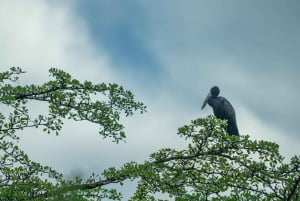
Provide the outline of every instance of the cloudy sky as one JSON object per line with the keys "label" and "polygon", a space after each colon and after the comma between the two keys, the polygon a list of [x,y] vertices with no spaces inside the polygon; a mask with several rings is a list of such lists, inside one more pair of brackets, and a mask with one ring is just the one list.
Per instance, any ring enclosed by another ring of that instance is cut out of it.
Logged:
{"label": "cloudy sky", "polygon": [[0,0],[0,70],[3,71],[12,66],[21,66],[27,73],[19,83],[41,83],[48,80],[48,68],[53,67],[61,68],[81,80],[90,80],[96,82],[117,82],[133,92],[138,100],[144,102],[148,107],[148,113],[123,120],[126,127],[127,143],[113,144],[110,139],[103,140],[97,133],[97,127],[87,123],[77,124],[67,122],[60,136],[46,135],[34,130],[23,134],[21,145],[33,159],[56,168],[67,175],[78,174],[86,175],[91,172],[100,172],[105,168],[119,165],[131,160],[143,162],[150,153],[164,147],[172,147],[183,148],[186,143],[176,135],[178,127],[188,123],[193,119],[211,114],[212,110],[208,107],[201,111],[200,107],[211,86],[218,85],[221,90],[221,95],[227,98],[235,107],[239,129],[242,134],[249,134],[252,139],[263,139],[279,143],[281,153],[288,158],[300,152],[299,142],[300,118],[299,94],[300,56],[300,4],[299,0],[281,1],[277,0],[251,1],[229,0],[191,0],[187,1],[173,0],[158,1],[86,0],[63,1],[29,0]]}

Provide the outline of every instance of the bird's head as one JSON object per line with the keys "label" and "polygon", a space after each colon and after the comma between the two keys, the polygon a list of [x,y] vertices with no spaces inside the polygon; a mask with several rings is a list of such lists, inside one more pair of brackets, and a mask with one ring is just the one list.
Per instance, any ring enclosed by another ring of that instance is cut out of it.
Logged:
{"label": "bird's head", "polygon": [[206,106],[208,102],[211,97],[217,97],[219,95],[220,91],[219,87],[217,86],[215,86],[211,88],[205,100],[204,101],[201,109],[202,109]]}

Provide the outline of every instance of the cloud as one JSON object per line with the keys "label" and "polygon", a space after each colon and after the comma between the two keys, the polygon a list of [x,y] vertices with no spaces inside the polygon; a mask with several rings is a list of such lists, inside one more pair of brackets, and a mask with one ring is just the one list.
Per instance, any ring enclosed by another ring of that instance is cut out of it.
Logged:
{"label": "cloud", "polygon": [[170,85],[179,86],[183,89],[189,89],[188,93],[204,97],[211,86],[219,85],[221,89],[221,94],[234,103],[239,101],[266,121],[269,125],[283,131],[287,135],[295,137],[300,129],[295,120],[300,119],[299,112],[297,87],[300,83],[298,78],[299,70],[298,65],[300,61],[295,55],[300,44],[299,37],[300,32],[296,16],[300,16],[296,10],[298,3],[287,4],[283,2],[277,1],[270,8],[269,3],[258,4],[251,2],[230,1],[225,3],[202,1],[193,1],[189,4],[178,1],[172,4],[161,2],[157,4],[143,2],[149,21],[147,38],[146,42],[156,56],[159,65],[164,69],[166,80]]}
{"label": "cloud", "polygon": [[280,145],[279,151],[282,155],[288,159],[295,155],[297,155],[300,151],[300,147],[297,145],[298,141],[297,136],[290,135],[286,135],[285,131],[271,124],[264,119],[258,116],[244,106],[238,104],[237,110],[239,111],[238,116],[238,123],[242,129],[243,134],[247,134],[250,135],[250,139],[255,140],[264,140],[274,142]]}
{"label": "cloud", "polygon": [[94,50],[93,46],[86,28],[82,20],[73,13],[72,8],[70,4],[51,4],[46,1],[36,1],[32,0],[27,2],[13,1],[6,1],[1,5],[0,12],[1,18],[0,22],[1,30],[0,34],[1,46],[0,52],[1,64],[1,69],[13,66],[18,66],[22,67],[30,73],[36,80],[40,79],[43,74],[42,80],[46,78],[47,69],[54,67],[62,68],[75,74],[83,79],[91,78],[105,81],[109,80],[111,76],[109,71],[110,61],[109,57],[101,49],[97,49],[98,55]]}

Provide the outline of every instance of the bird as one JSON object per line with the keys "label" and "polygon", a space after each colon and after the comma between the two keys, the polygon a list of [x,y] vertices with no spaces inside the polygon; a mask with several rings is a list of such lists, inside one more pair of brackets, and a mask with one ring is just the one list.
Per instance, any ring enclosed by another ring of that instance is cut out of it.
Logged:
{"label": "bird", "polygon": [[220,90],[218,86],[213,86],[210,90],[205,100],[204,101],[201,109],[203,110],[204,108],[207,104],[212,107],[214,115],[219,119],[226,120],[227,120],[227,125],[225,129],[228,134],[233,135],[239,135],[239,131],[237,125],[235,111],[233,107],[229,101],[226,98],[219,96],[220,92]]}

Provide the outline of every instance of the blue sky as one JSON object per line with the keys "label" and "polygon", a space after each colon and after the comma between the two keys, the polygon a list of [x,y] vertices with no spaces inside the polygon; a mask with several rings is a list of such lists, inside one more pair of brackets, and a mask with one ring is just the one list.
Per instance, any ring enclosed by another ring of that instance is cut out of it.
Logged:
{"label": "blue sky", "polygon": [[201,104],[211,86],[218,85],[221,89],[221,95],[227,98],[235,108],[240,132],[250,135],[252,139],[263,139],[279,143],[281,152],[288,158],[300,152],[299,143],[299,131],[300,107],[298,103],[299,97],[300,53],[300,4],[298,0],[282,1],[273,0],[257,1],[240,1],[236,0],[218,1],[185,1],[169,0],[129,1],[113,0],[89,1],[85,0],[63,1],[30,0],[25,2],[14,0],[1,0],[0,13],[0,67],[1,71],[13,66],[21,66],[28,72],[19,83],[41,83],[48,79],[48,68],[57,67],[70,73],[76,78],[98,82],[117,82],[133,92],[138,100],[143,101],[148,107],[148,113],[124,119],[127,135],[127,142],[115,145],[109,139],[103,140],[97,133],[97,127],[84,123],[78,125],[68,121],[60,137],[45,135],[36,130],[24,134],[21,143],[22,147],[36,160],[55,167],[66,174],[97,172],[111,166],[118,166],[125,162],[132,160],[141,161],[146,160],[149,154],[161,148],[168,147],[183,148],[187,144],[176,135],[177,128],[195,118],[211,114],[212,110],[208,107],[201,111]]}

